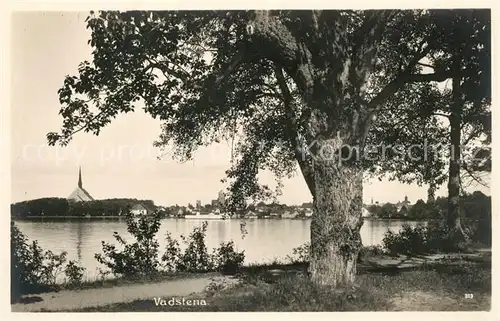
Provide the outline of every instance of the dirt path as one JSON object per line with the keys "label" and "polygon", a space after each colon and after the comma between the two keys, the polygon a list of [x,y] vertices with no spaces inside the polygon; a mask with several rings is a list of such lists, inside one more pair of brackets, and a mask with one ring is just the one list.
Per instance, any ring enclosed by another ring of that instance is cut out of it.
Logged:
{"label": "dirt path", "polygon": [[56,292],[39,294],[35,295],[43,300],[31,303],[18,303],[11,305],[12,312],[34,312],[46,310],[52,311],[63,310],[71,310],[94,306],[103,306],[118,303],[128,302],[139,299],[145,299],[159,297],[166,299],[187,296],[193,293],[201,292],[215,279],[217,282],[222,281],[229,283],[236,282],[234,278],[220,276],[216,277],[207,276],[202,278],[172,280],[156,283],[118,286],[119,287],[89,289],[81,290],[67,290]]}
{"label": "dirt path", "polygon": [[461,298],[451,295],[450,297],[447,293],[437,294],[432,292],[418,291],[406,291],[389,299],[393,306],[392,311],[489,311],[490,309],[491,299],[489,295],[477,295],[472,298]]}

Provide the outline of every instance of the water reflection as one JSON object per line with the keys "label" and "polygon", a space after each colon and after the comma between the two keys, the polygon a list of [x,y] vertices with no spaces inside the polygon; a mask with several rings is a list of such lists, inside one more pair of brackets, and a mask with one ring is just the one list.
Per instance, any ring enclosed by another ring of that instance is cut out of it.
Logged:
{"label": "water reflection", "polygon": [[[275,259],[283,259],[288,255],[292,253],[292,249],[310,240],[310,221],[304,220],[254,220],[246,221],[246,228],[247,234],[243,238],[240,227],[241,221],[235,220],[216,220],[208,221],[206,240],[209,251],[218,246],[223,242],[233,240],[237,249],[245,251],[245,263],[262,262],[269,262]],[[69,260],[76,260],[87,269],[87,278],[93,278],[97,277],[96,270],[99,266],[93,255],[102,251],[101,241],[117,244],[112,233],[116,231],[127,241],[132,241],[132,236],[127,232],[125,220],[73,220],[49,221],[45,220],[16,222],[22,232],[26,234],[30,240],[37,240],[42,248],[46,250],[50,249],[55,253],[67,251]],[[395,220],[365,220],[360,232],[363,245],[376,245],[381,243],[384,233],[389,229],[398,231],[404,222]],[[168,232],[184,246],[179,235],[188,235],[193,228],[202,224],[202,220],[164,219],[161,224],[158,236],[161,252],[165,249],[165,236]],[[416,225],[416,221],[409,224]]]}

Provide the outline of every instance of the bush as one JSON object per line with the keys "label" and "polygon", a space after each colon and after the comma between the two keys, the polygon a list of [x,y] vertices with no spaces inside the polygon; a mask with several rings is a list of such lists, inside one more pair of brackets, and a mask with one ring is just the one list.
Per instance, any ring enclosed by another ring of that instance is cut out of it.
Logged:
{"label": "bush", "polygon": [[389,251],[390,254],[416,254],[423,253],[427,252],[426,235],[425,227],[421,225],[418,225],[414,228],[407,224],[404,224],[401,231],[399,233],[395,233],[391,230],[387,231],[384,237],[382,242],[385,249]]}
{"label": "bush", "polygon": [[129,277],[137,277],[150,276],[162,272],[201,272],[218,271],[231,274],[236,272],[241,266],[244,260],[244,252],[235,252],[234,242],[221,243],[220,247],[214,250],[212,255],[209,254],[205,241],[206,237],[207,222],[203,222],[202,227],[196,227],[187,237],[182,234],[181,238],[186,246],[185,251],[181,250],[179,242],[172,238],[171,234],[167,232],[166,237],[166,246],[164,254],[159,258],[159,246],[156,236],[160,226],[160,215],[144,216],[136,219],[128,214],[127,219],[128,230],[137,241],[128,245],[115,231],[114,237],[124,248],[120,251],[112,244],[103,243],[103,254],[95,254],[96,260],[109,268],[112,274]]}
{"label": "bush", "polygon": [[85,269],[85,268],[78,266],[76,262],[71,260],[72,261],[69,261],[64,271],[67,278],[67,282],[71,285],[77,285],[81,284],[83,277]]}
{"label": "bush", "polygon": [[234,274],[240,269],[243,264],[244,258],[244,251],[240,252],[236,252],[234,247],[234,243],[235,242],[231,241],[226,243],[221,243],[220,247],[214,250],[214,254],[212,255],[213,265],[216,270],[224,274]]}
{"label": "bush", "polygon": [[166,248],[161,260],[163,262],[163,266],[166,272],[174,272],[178,270],[181,265],[181,258],[182,252],[179,245],[179,242],[171,237],[171,233],[167,232],[165,240],[166,240]]}
{"label": "bush", "polygon": [[205,243],[206,229],[208,224],[207,221],[203,222],[201,227],[195,227],[188,237],[181,235],[181,238],[187,246],[183,254],[181,255],[179,265],[179,270],[187,272],[205,272],[212,271],[214,267]]}
{"label": "bush", "polygon": [[471,240],[472,241],[487,246],[491,246],[492,240],[492,228],[491,205],[491,197],[488,196],[478,191],[471,194],[464,195],[461,200],[463,211],[463,226],[468,228],[468,234]]}
{"label": "bush", "polygon": [[449,232],[444,222],[438,221],[430,221],[427,226],[419,225],[412,227],[408,224],[404,224],[401,231],[398,234],[390,230],[385,233],[383,240],[383,248],[393,255],[401,254],[414,255],[419,254],[461,252],[466,246],[454,234]]}
{"label": "bush", "polygon": [[27,238],[18,228],[13,221],[11,223],[11,301],[14,302],[23,294],[35,293],[49,290],[55,288],[57,277],[63,270],[63,266],[66,261],[66,252],[56,255],[50,251],[43,251],[36,240],[29,243]]}
{"label": "bush", "polygon": [[245,257],[244,252],[236,252],[234,242],[221,243],[219,248],[214,249],[212,255],[209,255],[205,242],[206,234],[207,222],[203,222],[202,227],[196,227],[188,237],[181,236],[181,238],[186,245],[184,252],[180,249],[179,242],[171,237],[169,232],[166,236],[166,250],[161,259],[165,270],[169,272],[173,271],[184,272],[201,272],[218,271],[227,274],[232,274],[236,273],[243,263]]}
{"label": "bush", "polygon": [[130,214],[126,215],[127,227],[127,231],[137,240],[133,243],[129,244],[116,232],[112,235],[124,249],[120,251],[114,245],[102,242],[103,250],[103,254],[96,253],[95,257],[98,262],[108,267],[114,275],[120,275],[130,277],[140,277],[157,273],[160,265],[158,258],[159,248],[159,244],[155,237],[160,227],[160,220],[157,215],[149,216],[141,216],[137,218]]}
{"label": "bush", "polygon": [[362,247],[359,252],[358,255],[358,262],[361,262],[366,259],[370,257],[374,257],[381,256],[385,254],[384,251],[381,246],[368,246],[366,247]]}
{"label": "bush", "polygon": [[309,262],[310,256],[310,244],[311,243],[307,242],[302,245],[294,248],[292,250],[292,255],[287,255],[287,259],[292,263],[300,263]]}

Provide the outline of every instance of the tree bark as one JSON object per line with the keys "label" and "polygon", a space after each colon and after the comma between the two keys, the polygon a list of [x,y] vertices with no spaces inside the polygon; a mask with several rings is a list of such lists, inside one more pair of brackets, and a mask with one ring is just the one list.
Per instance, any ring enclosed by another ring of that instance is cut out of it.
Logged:
{"label": "tree bark", "polygon": [[[353,144],[362,145],[370,126],[371,115],[366,104],[360,102],[365,92],[369,74],[375,63],[382,34],[393,12],[389,11],[367,12],[360,29],[355,36],[355,45],[350,44],[351,33],[340,24],[329,24],[341,15],[334,12],[311,12],[311,24],[304,23],[310,28],[308,37],[313,37],[315,41],[305,41],[291,32],[289,28],[268,11],[257,11],[249,23],[253,26],[254,31],[251,36],[251,43],[258,48],[253,55],[259,55],[274,62],[278,67],[277,77],[279,82],[283,83],[282,70],[292,79],[300,96],[301,104],[307,106],[303,116],[308,122],[305,135],[307,143],[319,143],[337,147],[333,153],[339,157],[343,139]],[[311,243],[310,272],[312,280],[319,284],[336,285],[353,282],[355,277],[357,256],[361,245],[360,230],[362,223],[362,170],[358,162],[347,161],[343,158],[326,159],[318,155],[313,155],[311,161],[302,157],[300,150],[296,150],[296,156],[313,198],[314,210],[311,226]],[[286,103],[288,89],[285,84],[280,84]],[[297,133],[291,133],[290,138],[294,141]],[[318,48],[317,43],[321,43],[325,45]],[[292,122],[289,127],[296,127]],[[381,97],[378,102],[384,102]]]}
{"label": "tree bark", "polygon": [[[355,280],[357,256],[361,245],[360,229],[362,225],[362,169],[354,162],[341,163],[336,156],[333,160],[328,157],[323,157],[320,152],[314,159],[315,188],[314,209],[311,225],[311,253],[309,270],[313,283],[336,286],[350,284]],[[322,142],[333,147],[336,143],[335,138]],[[335,154],[339,155],[339,149],[335,149]]]}
{"label": "tree bark", "polygon": [[[460,193],[460,178],[461,156],[461,126],[462,104],[460,84],[461,80],[461,76],[454,76],[452,79],[452,99],[450,121],[450,158],[449,171],[448,194],[448,203],[447,226],[450,233],[453,238],[457,237],[460,240],[466,240],[466,236],[462,228],[461,222]],[[458,55],[456,56],[453,70],[460,70],[460,59]]]}

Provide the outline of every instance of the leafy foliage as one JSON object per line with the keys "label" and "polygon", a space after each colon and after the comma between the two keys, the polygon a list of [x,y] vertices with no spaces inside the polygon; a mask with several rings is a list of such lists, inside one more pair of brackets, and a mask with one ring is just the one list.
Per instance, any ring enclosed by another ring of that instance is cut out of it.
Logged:
{"label": "leafy foliage", "polygon": [[219,248],[215,249],[212,255],[213,265],[216,270],[224,274],[235,274],[240,269],[243,264],[245,256],[244,251],[240,252],[236,252],[234,241],[229,241],[231,242],[221,243]]}
{"label": "leafy foliage", "polygon": [[419,225],[413,228],[412,226],[405,224],[402,229],[399,233],[395,233],[389,229],[384,236],[383,243],[384,248],[392,254],[416,254],[429,253],[426,251],[430,250],[426,247],[425,229],[424,226]]}
{"label": "leafy foliage", "polygon": [[460,61],[460,71],[451,73],[435,82],[428,83],[412,82],[406,84],[388,100],[384,103],[383,112],[379,113],[369,137],[369,142],[377,147],[382,146],[399,147],[400,152],[389,147],[388,157],[383,157],[382,161],[366,161],[366,166],[376,176],[385,176],[405,182],[430,185],[431,189],[435,190],[448,180],[448,166],[452,156],[450,152],[450,122],[455,113],[452,89],[448,82],[453,74],[462,78],[458,94],[460,98],[459,124],[462,133],[461,146],[453,146],[461,149],[463,179],[474,180],[484,185],[478,173],[490,171],[491,157],[489,145],[491,138],[491,19],[489,10],[430,10],[428,16],[426,58],[418,63],[415,67],[426,73],[431,71],[445,75],[447,71],[451,71],[458,54]]}
{"label": "leafy foliage", "polygon": [[116,231],[113,236],[123,248],[119,249],[114,245],[103,242],[103,253],[96,253],[95,257],[98,262],[105,265],[112,274],[129,277],[150,277],[162,272],[201,272],[218,271],[229,274],[234,274],[242,266],[244,259],[244,252],[236,252],[233,242],[221,243],[220,247],[213,250],[213,254],[209,254],[205,241],[206,235],[207,222],[203,222],[202,227],[195,227],[188,236],[180,235],[186,247],[182,250],[178,241],[172,238],[171,234],[167,232],[165,252],[160,257],[159,244],[156,238],[161,223],[159,215],[134,217],[128,214],[127,219],[127,230],[135,239],[135,243],[127,243]]}
{"label": "leafy foliage", "polygon": [[[449,227],[445,224],[443,220],[437,220],[433,221],[429,221],[426,227],[420,224],[414,227],[407,224],[403,225],[402,230],[397,233],[390,230],[385,233],[382,243],[385,250],[394,255],[399,254],[406,254],[413,255],[418,254],[460,252],[466,250],[467,245],[455,234],[451,232]],[[472,241],[478,243],[483,246],[491,246],[491,212],[485,212],[481,215],[467,211],[466,214],[466,221],[467,231]],[[478,206],[484,206],[484,204]],[[477,208],[477,205],[473,207]]]}
{"label": "leafy foliage", "polygon": [[476,192],[462,196],[462,202],[461,206],[463,207],[465,224],[468,233],[472,241],[479,243],[486,246],[491,246],[492,242],[492,216],[491,197],[487,196],[480,192]]}
{"label": "leafy foliage", "polygon": [[157,208],[152,200],[123,199],[113,199],[97,200],[85,202],[73,202],[63,198],[42,198],[40,199],[30,200],[11,204],[11,217],[18,219],[23,219],[28,217],[61,216],[59,217],[70,216],[84,216],[89,215],[94,217],[109,216],[116,216],[127,212],[130,208],[136,204],[141,204],[153,211]]}
{"label": "leafy foliage", "polygon": [[208,223],[206,221],[203,222],[201,227],[195,227],[189,236],[181,236],[182,239],[187,246],[182,255],[180,261],[179,270],[190,272],[207,272],[213,270],[213,265],[210,259],[209,253],[205,243],[206,231]]}
{"label": "leafy foliage", "polygon": [[66,266],[64,270],[64,272],[67,278],[67,282],[71,285],[75,286],[81,284],[84,275],[85,269],[77,264],[77,262],[70,260]]}
{"label": "leafy foliage", "polygon": [[[440,157],[431,166],[409,163],[405,157],[402,164],[384,161],[365,164],[352,153],[342,165],[350,168],[339,172],[337,165],[313,166],[319,150],[333,141],[335,157],[343,156],[347,150],[363,149],[376,116],[381,114],[393,95],[408,108],[418,109],[421,117],[431,114],[440,97],[429,82],[450,79],[457,70],[448,68],[458,50],[470,63],[471,75],[464,76],[464,92],[471,93],[476,85],[485,81],[481,75],[483,56],[489,56],[477,43],[487,39],[483,26],[485,11],[477,10],[444,11],[414,10],[359,10],[259,11],[167,11],[91,12],[86,23],[91,32],[92,60],[80,63],[77,76],[67,76],[59,93],[63,123],[61,132],[47,134],[49,144],[68,144],[74,134],[83,131],[98,135],[104,127],[119,115],[141,107],[153,117],[162,121],[162,132],[155,146],[173,149],[173,156],[183,160],[191,159],[197,148],[224,140],[232,140],[238,134],[231,166],[226,173],[230,193],[226,208],[232,214],[246,207],[248,200],[273,197],[280,193],[283,178],[293,175],[298,164],[313,197],[317,214],[313,217],[312,234],[313,254],[329,247],[321,239],[322,231],[337,248],[357,250],[360,224],[347,225],[361,213],[361,202],[352,202],[355,206],[333,205],[342,221],[333,222],[329,211],[321,211],[318,202],[350,202],[349,197],[361,199],[362,179],[353,182],[352,194],[328,187],[329,182],[320,182],[319,177],[337,172],[339,177],[352,173],[359,178],[363,168],[374,168],[375,172],[400,171],[395,177],[416,174],[410,179],[438,184],[443,164]],[[258,175],[261,170],[273,171],[279,183],[274,191],[259,182]],[[420,117],[427,126],[425,134],[439,139],[441,132],[436,123]],[[424,73],[420,63],[425,57],[435,64],[435,73]],[[320,270],[312,269],[318,279],[332,277]],[[429,103],[422,104],[423,93],[432,98]],[[333,255],[316,256],[318,261],[326,261]],[[387,129],[392,127],[391,116],[380,118],[389,122]],[[470,51],[467,45],[472,38],[474,46]],[[324,264],[341,264],[339,259]],[[327,191],[328,197],[314,197]]]}
{"label": "leafy foliage", "polygon": [[155,274],[158,270],[159,264],[158,258],[159,248],[159,243],[155,238],[160,226],[160,222],[159,217],[142,215],[137,218],[130,214],[126,216],[127,222],[127,230],[135,239],[134,243],[129,244],[115,231],[113,235],[116,240],[123,248],[121,251],[114,245],[102,241],[103,254],[96,253],[95,257],[98,262],[108,267],[114,275],[135,276],[142,276]]}
{"label": "leafy foliage", "polygon": [[[343,130],[352,125],[362,140],[374,112],[378,112],[384,102],[404,102],[407,107],[421,105],[421,95],[435,90],[421,82],[447,76],[435,74],[422,79],[413,76],[423,70],[416,62],[429,54],[442,50],[440,41],[449,41],[440,29],[438,13],[423,10],[379,11],[346,11],[167,11],[91,12],[87,20],[87,28],[91,30],[92,61],[81,62],[76,76],[67,76],[59,93],[61,108],[60,113],[65,120],[62,132],[48,134],[49,144],[67,144],[76,132],[85,131],[96,135],[120,113],[128,113],[139,107],[163,122],[162,133],[157,142],[158,147],[175,150],[173,156],[183,160],[191,159],[196,148],[223,140],[232,140],[238,133],[233,164],[226,176],[231,181],[229,207],[244,207],[247,197],[270,198],[274,193],[269,187],[260,185],[257,178],[258,171],[267,169],[276,174],[278,181],[293,174],[298,160],[297,142],[307,138],[306,144],[311,144],[311,132]],[[342,63],[349,59],[349,80],[339,84]],[[331,123],[310,125],[317,112]],[[273,38],[273,32],[280,33],[287,43],[281,43]],[[247,33],[247,25],[253,25],[254,33]],[[303,160],[302,168],[308,168],[310,160]],[[307,77],[318,83],[312,89]],[[369,110],[355,110],[360,106],[368,106]],[[416,87],[404,86],[414,82]],[[399,95],[394,99],[387,99],[392,95]],[[427,135],[433,137],[432,129]],[[337,37],[339,42],[331,43]]]}
{"label": "leafy foliage", "polygon": [[58,281],[58,276],[64,271],[80,271],[80,274],[71,273],[73,282],[82,280],[84,268],[78,267],[76,263],[72,261],[65,267],[67,252],[61,252],[58,256],[49,250],[45,251],[39,246],[37,241],[28,242],[27,238],[18,228],[13,221],[11,223],[11,301],[14,302],[19,299],[21,295],[40,292],[55,288]]}
{"label": "leafy foliage", "polygon": [[298,263],[309,262],[310,258],[310,242],[307,242],[302,245],[298,247],[293,248],[292,251],[292,255],[287,256],[287,259],[293,263]]}
{"label": "leafy foliage", "polygon": [[11,217],[18,219],[22,219],[28,216],[41,216],[45,215],[64,216],[68,215],[70,211],[70,207],[69,203],[67,199],[61,198],[42,198],[38,199],[20,202],[11,205]]}

